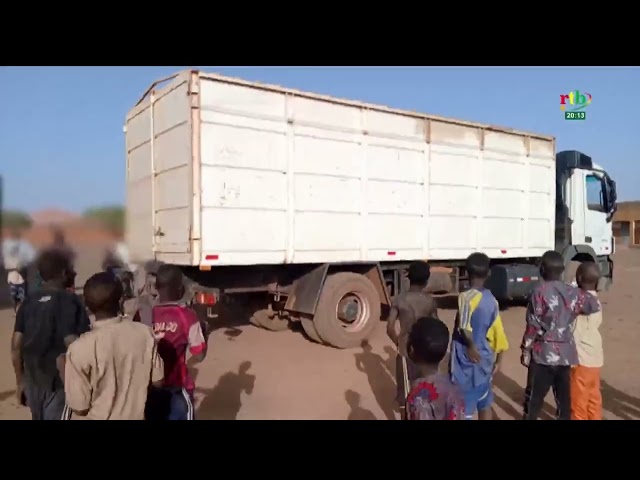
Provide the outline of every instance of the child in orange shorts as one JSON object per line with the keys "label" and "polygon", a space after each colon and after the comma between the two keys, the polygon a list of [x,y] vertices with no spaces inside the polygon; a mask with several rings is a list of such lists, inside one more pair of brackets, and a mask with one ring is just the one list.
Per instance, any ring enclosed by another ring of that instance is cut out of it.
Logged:
{"label": "child in orange shorts", "polygon": [[[600,388],[600,373],[603,362],[603,353],[602,340],[599,330],[602,320],[602,310],[593,314],[578,316],[573,327],[573,332],[578,354],[579,365],[573,367],[571,373],[571,420],[602,420],[602,398]],[[576,280],[579,287],[597,297],[596,291],[600,273],[597,263],[585,262],[580,265],[576,273]]]}

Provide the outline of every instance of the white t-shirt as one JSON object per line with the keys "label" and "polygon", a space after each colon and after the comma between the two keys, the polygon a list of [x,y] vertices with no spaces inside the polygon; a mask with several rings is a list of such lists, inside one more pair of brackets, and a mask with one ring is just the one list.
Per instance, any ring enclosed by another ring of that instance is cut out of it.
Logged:
{"label": "white t-shirt", "polygon": [[24,283],[24,279],[18,270],[22,269],[34,260],[35,256],[35,252],[29,243],[21,239],[4,239],[2,243],[2,257],[5,269],[8,270],[7,283],[17,285]]}
{"label": "white t-shirt", "polygon": [[130,257],[128,248],[125,242],[118,242],[115,247],[114,252],[116,257],[128,270],[133,272],[135,270],[134,266],[130,262]]}

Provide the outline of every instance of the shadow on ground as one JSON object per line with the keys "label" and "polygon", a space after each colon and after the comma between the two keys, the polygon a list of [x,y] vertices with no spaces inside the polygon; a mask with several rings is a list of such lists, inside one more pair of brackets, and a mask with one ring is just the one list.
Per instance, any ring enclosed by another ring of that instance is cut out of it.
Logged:
{"label": "shadow on ground", "polygon": [[[609,412],[623,420],[640,420],[640,399],[629,395],[613,387],[606,382],[602,380],[601,388],[603,403],[603,411]],[[494,397],[495,404],[503,410],[509,416],[514,419],[522,419],[522,410],[520,406],[523,404],[524,396],[524,389],[513,380],[499,371],[494,378],[494,386],[501,391],[520,408],[516,408],[508,402],[497,396]],[[556,408],[545,402],[541,415],[541,419],[546,420],[556,419]]]}
{"label": "shadow on ground", "polygon": [[[236,420],[242,406],[242,394],[252,395],[255,384],[256,376],[249,373],[253,363],[249,361],[244,361],[239,366],[237,371],[230,371],[222,375],[214,388],[208,389],[196,388],[196,393],[204,396],[197,409],[197,419],[204,420]],[[197,375],[194,371],[194,380]]]}
{"label": "shadow on ground", "polygon": [[624,420],[640,420],[640,399],[631,396],[613,387],[603,380],[601,383],[601,390],[603,402],[603,410],[607,411]]}
{"label": "shadow on ground", "polygon": [[377,420],[373,412],[369,410],[364,408],[360,405],[361,401],[361,395],[353,390],[346,390],[345,393],[345,399],[350,408],[350,412],[348,416],[347,420]]}
{"label": "shadow on ground", "polygon": [[2,402],[16,395],[16,391],[14,390],[10,390],[8,391],[0,392],[0,402]]}
{"label": "shadow on ground", "polygon": [[388,356],[386,359],[379,355],[374,353],[370,344],[366,341],[362,343],[362,351],[354,354],[356,368],[367,376],[367,379],[374,397],[384,414],[387,420],[395,420],[397,408],[395,401],[396,395],[396,384],[394,377],[391,373],[395,370],[395,353],[392,348],[384,349]]}
{"label": "shadow on ground", "polygon": [[[507,415],[513,419],[518,420],[522,419],[522,407],[524,400],[524,389],[516,382],[501,372],[497,372],[494,377],[494,387],[498,389],[513,402],[518,406],[518,408],[496,395],[494,395],[494,403],[503,410]],[[556,409],[545,401],[540,417],[543,420],[551,420],[556,418]],[[497,415],[494,410],[494,417]]]}

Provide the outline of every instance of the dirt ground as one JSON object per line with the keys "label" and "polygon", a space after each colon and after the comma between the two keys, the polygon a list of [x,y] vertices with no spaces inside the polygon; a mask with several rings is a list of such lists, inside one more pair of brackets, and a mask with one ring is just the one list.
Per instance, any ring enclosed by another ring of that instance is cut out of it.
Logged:
{"label": "dirt ground", "polygon": [[[385,324],[381,323],[372,339],[370,348],[351,350],[337,350],[311,343],[301,333],[292,331],[276,333],[264,331],[249,325],[218,325],[210,339],[210,350],[207,359],[194,369],[197,384],[196,399],[198,419],[394,419],[394,352],[385,334]],[[616,256],[615,284],[610,292],[602,294],[604,321],[602,329],[605,349],[602,388],[605,419],[640,419],[640,379],[638,375],[640,335],[640,293],[635,283],[640,276],[640,249],[620,249]],[[524,325],[524,309],[513,307],[502,313],[511,348],[506,355],[503,372],[495,378],[495,414],[500,419],[516,419],[520,417],[526,370],[519,364],[519,345]],[[0,419],[29,419],[28,411],[16,404],[14,397],[14,380],[9,358],[9,340],[14,319],[8,309],[0,312],[0,337],[5,339],[0,345],[0,358],[4,359],[0,373]],[[80,282],[98,268],[100,253],[85,251],[80,252]],[[553,400],[549,397],[545,411],[545,418],[551,418],[555,411]],[[451,328],[454,312],[445,309],[441,314]]]}

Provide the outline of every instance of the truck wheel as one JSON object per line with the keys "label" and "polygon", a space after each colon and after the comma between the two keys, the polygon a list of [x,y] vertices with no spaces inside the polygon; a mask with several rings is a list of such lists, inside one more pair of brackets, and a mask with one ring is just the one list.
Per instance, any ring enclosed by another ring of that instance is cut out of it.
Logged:
{"label": "truck wheel", "polygon": [[287,318],[282,318],[277,314],[272,317],[269,316],[267,309],[262,309],[254,312],[250,319],[250,323],[256,326],[272,331],[283,331],[289,329],[289,322]]}
{"label": "truck wheel", "polygon": [[565,269],[563,277],[565,283],[571,284],[575,283],[576,277],[576,273],[578,268],[582,262],[576,261],[570,261]]}
{"label": "truck wheel", "polygon": [[323,344],[324,343],[320,337],[317,331],[312,318],[300,317],[300,321],[304,331],[309,338],[314,341],[318,343]]}
{"label": "truck wheel", "polygon": [[326,344],[339,348],[347,348],[359,346],[372,332],[380,320],[381,313],[379,296],[373,285],[365,276],[349,272],[342,272],[331,275],[327,279],[322,290],[313,322],[318,335]]}

